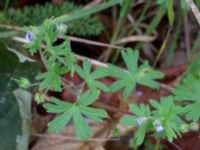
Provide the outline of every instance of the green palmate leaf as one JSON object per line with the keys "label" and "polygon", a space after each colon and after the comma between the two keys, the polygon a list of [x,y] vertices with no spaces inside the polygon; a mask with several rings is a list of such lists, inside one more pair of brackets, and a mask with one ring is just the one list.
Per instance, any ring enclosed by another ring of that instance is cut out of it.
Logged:
{"label": "green palmate leaf", "polygon": [[45,59],[47,60],[46,63],[49,67],[52,63],[59,63],[65,65],[63,66],[68,66],[68,68],[72,67],[76,60],[74,54],[71,52],[70,43],[65,41],[61,44],[57,46],[51,46],[47,47],[48,53],[49,53],[49,57]]}
{"label": "green palmate leaf", "polygon": [[[150,122],[147,121],[150,119],[151,113],[149,106],[142,104],[141,104],[138,106],[134,104],[130,104],[129,107],[131,111],[132,112],[136,115],[134,116],[124,116],[121,120],[120,122],[126,125],[130,125],[134,126],[138,125],[138,128],[132,140],[131,141],[131,146],[136,147],[137,147],[143,143],[145,136],[146,131],[149,130],[150,126]],[[138,121],[139,120],[141,121]]]}
{"label": "green palmate leaf", "polygon": [[101,122],[103,117],[107,116],[107,114],[104,110],[93,108],[88,107],[84,106],[80,106],[81,113],[85,116],[86,116],[97,122]]}
{"label": "green palmate leaf", "polygon": [[53,71],[49,71],[38,75],[36,78],[38,80],[43,80],[39,86],[41,90],[48,89],[56,91],[60,91],[62,90],[61,83],[61,79],[60,75],[56,73]]}
{"label": "green palmate leaf", "polygon": [[100,91],[95,90],[91,93],[90,91],[86,91],[83,95],[81,95],[77,102],[78,105],[87,106],[91,104],[97,99],[98,99],[99,95],[100,95]]}
{"label": "green palmate leaf", "polygon": [[145,85],[152,88],[159,88],[159,84],[153,80],[155,79],[159,79],[163,77],[164,75],[162,72],[156,71],[151,68],[147,62],[146,62],[139,67],[138,66],[138,61],[139,55],[138,51],[133,52],[132,50],[128,48],[126,51],[122,51],[122,56],[125,62],[128,69],[128,71],[125,71],[113,65],[109,64],[108,67],[109,72],[110,76],[117,78],[119,78],[119,80],[115,81],[110,87],[110,91],[113,92],[123,88],[123,98],[126,99],[127,99],[130,94],[134,91],[137,82],[138,83],[142,85]]}
{"label": "green palmate leaf", "polygon": [[179,116],[181,115],[183,111],[181,110],[184,108],[175,105],[174,102],[173,97],[171,96],[167,97],[162,97],[159,104],[158,102],[154,100],[150,100],[151,105],[156,109],[152,112],[155,117],[159,120],[164,129],[162,136],[167,137],[167,138],[171,143],[173,140],[173,139],[177,138],[177,135],[180,135],[180,131],[179,129],[180,125],[184,123]]}
{"label": "green palmate leaf", "polygon": [[108,74],[108,72],[106,68],[102,67],[97,68],[97,69],[92,72],[91,73],[92,66],[91,62],[88,60],[84,60],[83,63],[83,68],[79,67],[81,66],[76,65],[75,68],[76,71],[83,80],[84,78],[84,80],[87,84],[90,90],[92,91],[96,90],[96,88],[100,89],[104,91],[108,91],[108,87],[102,83],[98,81],[97,80],[101,78],[106,77]]}
{"label": "green palmate leaf", "polygon": [[76,131],[76,135],[77,139],[81,139],[86,140],[91,136],[93,135],[92,131],[88,125],[85,121],[79,109],[75,108],[77,109],[74,108],[73,117],[74,127]]}
{"label": "green palmate leaf", "polygon": [[131,146],[136,147],[137,147],[143,143],[145,136],[147,128],[147,124],[144,124],[140,126],[136,132],[133,139],[132,140],[130,144]]}
{"label": "green palmate leaf", "polygon": [[200,112],[198,111],[200,107],[200,79],[194,75],[190,74],[189,74],[183,79],[182,83],[177,86],[173,92],[174,95],[176,100],[184,101],[188,102],[187,106],[185,108],[186,113],[187,111],[186,118],[186,119],[194,121],[197,121],[200,117]]}
{"label": "green palmate leaf", "polygon": [[137,72],[138,63],[139,53],[138,51],[135,51],[133,54],[132,49],[128,48],[127,49],[126,53],[125,51],[122,51],[122,56],[126,64],[129,71],[133,74]]}
{"label": "green palmate leaf", "polygon": [[188,120],[197,121],[199,120],[200,116],[199,107],[200,109],[200,101],[196,102],[195,102],[185,107],[185,111],[187,112],[186,117]]}
{"label": "green palmate leaf", "polygon": [[107,114],[104,110],[89,107],[89,105],[93,103],[99,96],[99,91],[94,91],[94,93],[89,93],[91,92],[87,91],[79,97],[79,99],[75,102],[77,103],[70,103],[62,101],[56,98],[52,98],[53,104],[44,104],[44,106],[47,110],[47,112],[61,114],[48,124],[48,130],[51,132],[59,132],[72,120],[73,120],[74,128],[76,132],[76,137],[79,139],[87,140],[89,137],[93,135],[92,131],[88,125],[85,121],[84,117],[87,117],[97,122],[99,122],[108,115]]}
{"label": "green palmate leaf", "polygon": [[[69,109],[66,109],[63,113],[54,119],[54,120],[49,123],[48,124],[48,131],[50,132],[54,132],[58,133],[61,132],[62,129],[68,124],[71,119],[71,118],[73,115],[73,111]],[[46,106],[44,105],[47,110],[49,109],[51,112],[51,108],[50,107],[46,105]]]}
{"label": "green palmate leaf", "polygon": [[[53,70],[55,65],[60,67],[63,66],[66,68],[65,73],[69,71],[73,74],[74,70],[74,65],[76,61],[75,54],[71,51],[70,42],[68,39],[64,39],[66,40],[60,44],[55,45],[55,42],[57,38],[58,35],[59,37],[59,27],[57,27],[51,23],[51,19],[47,20],[45,20],[43,24],[37,27],[32,27],[26,28],[23,30],[27,31],[26,38],[29,42],[24,45],[27,48],[32,55],[39,51],[42,60],[45,66],[48,70]],[[41,46],[45,44],[46,48]]]}
{"label": "green palmate leaf", "polygon": [[126,116],[122,117],[123,118],[119,121],[123,124],[126,125],[132,125],[132,126],[136,125],[136,121],[134,116]]}
{"label": "green palmate leaf", "polygon": [[142,104],[141,104],[138,106],[134,104],[130,104],[129,107],[131,111],[135,114],[136,114],[137,117],[143,117],[147,118],[150,117],[151,113],[149,106]]}

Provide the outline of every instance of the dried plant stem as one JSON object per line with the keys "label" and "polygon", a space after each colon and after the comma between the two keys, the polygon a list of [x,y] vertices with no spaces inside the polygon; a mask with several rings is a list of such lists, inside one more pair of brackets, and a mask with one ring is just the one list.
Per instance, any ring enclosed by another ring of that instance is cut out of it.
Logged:
{"label": "dried plant stem", "polygon": [[118,46],[110,44],[99,42],[85,39],[71,36],[67,36],[69,40],[70,39],[72,41],[76,42],[85,43],[86,44],[98,46],[111,48],[116,49],[125,49],[125,48]]}
{"label": "dried plant stem", "polygon": [[193,13],[196,18],[196,19],[200,26],[200,13],[198,9],[193,0],[186,0],[186,1],[190,7]]}
{"label": "dried plant stem", "polygon": [[[70,141],[72,141],[83,142],[80,140],[78,140],[74,137],[61,135],[53,134],[45,134],[35,133],[31,133],[31,137],[32,136],[43,138],[46,138],[59,139]],[[87,140],[91,142],[94,141],[99,141],[97,142],[102,141],[118,141],[121,139],[119,138],[91,138]]]}

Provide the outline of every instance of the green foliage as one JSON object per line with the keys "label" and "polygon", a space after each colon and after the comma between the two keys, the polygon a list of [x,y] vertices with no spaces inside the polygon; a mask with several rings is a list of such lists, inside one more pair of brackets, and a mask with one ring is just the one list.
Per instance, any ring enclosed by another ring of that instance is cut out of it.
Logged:
{"label": "green foliage", "polygon": [[132,144],[136,146],[141,145],[144,140],[146,131],[149,127],[150,124],[149,123],[147,120],[148,120],[151,114],[150,108],[147,106],[143,104],[140,104],[139,106],[132,104],[129,105],[130,109],[134,114],[135,112],[136,117],[142,119],[142,122],[135,134],[134,137],[134,138],[131,143]]}
{"label": "green foliage", "polygon": [[104,119],[107,115],[107,113],[103,110],[90,107],[88,106],[91,104],[99,97],[99,91],[95,91],[92,93],[88,91],[79,97],[79,98],[74,104],[66,102],[64,102],[56,98],[52,98],[54,104],[44,104],[44,106],[50,114],[51,113],[56,113],[61,114],[49,123],[48,124],[50,133],[51,132],[59,132],[71,121],[69,120],[73,120],[74,127],[76,132],[76,137],[79,139],[87,140],[89,137],[93,135],[92,131],[84,119],[84,116],[89,118],[97,122],[101,122],[103,117]]}
{"label": "green foliage", "polygon": [[113,92],[123,88],[123,98],[126,99],[127,99],[131,92],[133,92],[137,83],[143,85],[153,88],[159,88],[159,84],[153,80],[158,79],[159,79],[163,77],[164,76],[162,72],[156,71],[151,68],[148,63],[148,62],[143,63],[142,65],[138,67],[138,59],[139,55],[138,51],[133,52],[132,50],[128,48],[127,51],[122,51],[122,56],[125,62],[128,69],[128,71],[125,71],[115,66],[110,64],[108,70],[109,68],[109,74],[113,77],[120,78],[110,86],[110,90]]}
{"label": "green foliage", "polygon": [[107,86],[102,83],[96,80],[102,78],[108,75],[108,73],[107,69],[103,67],[99,67],[95,70],[92,72],[91,73],[92,66],[91,62],[88,60],[84,60],[83,63],[83,69],[77,65],[75,67],[76,72],[78,73],[80,77],[84,79],[84,80],[87,84],[90,90],[92,91],[96,89],[96,88],[100,89],[104,91],[108,91],[109,90]]}
{"label": "green foliage", "polygon": [[21,79],[17,79],[13,78],[11,79],[17,83],[19,87],[24,88],[28,88],[30,86],[30,82],[27,78],[21,77],[19,78]]}
{"label": "green foliage", "polygon": [[62,71],[62,68],[55,67],[55,69],[50,70],[46,72],[40,74],[35,78],[38,80],[42,80],[42,81],[39,86],[41,90],[48,89],[55,91],[60,91],[62,90],[61,83],[61,75],[65,73],[65,72]]}
{"label": "green foliage", "polygon": [[[25,7],[21,9],[11,9],[9,10],[7,15],[3,17],[7,20],[3,23],[9,22],[11,24],[19,26],[39,25],[40,24],[46,19],[48,18],[57,17],[65,14],[69,14],[81,9],[81,7],[80,6],[76,6],[74,3],[70,2],[64,2],[63,4],[59,5],[54,5],[50,3],[46,3],[45,5],[37,5],[29,7]],[[71,35],[85,36],[90,35],[99,35],[102,31],[103,30],[103,26],[101,22],[95,17],[90,15],[82,18],[71,23],[67,24],[68,28],[67,33]]]}
{"label": "green foliage", "polygon": [[134,137],[131,141],[131,146],[136,147],[140,145],[141,145],[144,140],[146,132],[146,129],[147,131],[149,127],[150,129],[150,124],[148,120],[149,120],[151,116],[151,112],[149,107],[147,105],[141,104],[138,106],[134,104],[130,104],[129,107],[131,111],[132,112],[136,115],[134,116],[126,116],[121,119],[121,122],[126,125],[131,125],[135,126],[138,125],[138,130],[137,128],[135,135],[134,133]]}
{"label": "green foliage", "polygon": [[[175,16],[173,7],[174,1],[172,0],[157,0],[158,5],[159,4],[162,4],[166,5],[167,9],[167,13],[169,21],[169,23],[172,27],[174,20]],[[180,1],[185,1],[186,0],[182,0]],[[182,4],[183,2],[180,3]]]}
{"label": "green foliage", "polygon": [[190,120],[195,121],[199,120],[200,116],[199,107],[200,109],[200,79],[192,75],[188,75],[188,76],[184,78],[181,84],[179,84],[173,92],[174,96],[175,94],[175,99],[178,100],[183,101],[181,102],[186,102],[186,104],[185,108],[184,108],[187,113],[186,115],[186,119]]}
{"label": "green foliage", "polygon": [[[33,55],[37,53],[39,54],[46,70],[45,72],[39,74],[36,79],[41,81],[39,85],[41,91],[35,95],[36,103],[44,103],[44,107],[49,113],[53,113],[57,115],[55,119],[48,123],[48,130],[51,132],[59,132],[63,130],[65,126],[72,122],[78,139],[88,140],[93,134],[91,129],[85,119],[85,118],[89,118],[94,121],[101,122],[108,114],[102,109],[93,108],[91,105],[99,98],[100,94],[99,90],[107,92],[113,92],[123,89],[122,93],[123,99],[127,100],[130,94],[134,91],[137,84],[143,85],[154,89],[158,89],[159,85],[155,80],[163,77],[165,75],[161,72],[152,69],[146,60],[142,65],[138,65],[139,54],[140,53],[129,48],[125,51],[121,51],[121,54],[127,68],[127,71],[113,65],[109,64],[107,68],[101,67],[93,68],[91,62],[87,59],[83,61],[82,65],[78,65],[74,53],[71,51],[69,39],[65,39],[63,42],[57,41],[58,37],[63,36],[66,30],[66,26],[60,22],[66,22],[69,29],[68,32],[74,32],[71,28],[76,26],[75,23],[79,24],[81,16],[85,16],[109,7],[119,2],[120,1],[113,0],[93,7],[81,10],[71,11],[71,15],[65,15],[52,19],[46,20],[42,25],[25,28],[27,32],[26,37],[27,42],[25,46],[29,51]],[[149,100],[153,110],[150,110],[150,106],[142,104],[138,105],[134,104],[129,105],[130,110],[134,115],[123,117],[121,121],[123,124],[128,125],[135,126],[136,130],[133,138],[130,143],[133,147],[137,147],[143,143],[146,133],[150,132],[157,138],[164,138],[171,142],[180,135],[181,132],[197,129],[197,125],[194,123],[190,123],[186,124],[181,118],[187,119],[187,121],[195,121],[199,120],[200,113],[196,110],[200,107],[200,103],[198,98],[200,93],[198,85],[200,85],[199,81],[197,81],[199,71],[195,76],[189,77],[184,80],[182,84],[177,87],[173,92],[176,100],[184,101],[184,103],[174,103],[174,97],[162,97],[159,102],[153,100]],[[51,103],[46,103],[45,100],[47,96],[45,92],[49,90],[61,92],[65,88],[77,98],[75,103],[66,102],[54,97],[48,97]],[[82,87],[74,85],[73,81],[64,81],[61,76],[69,72],[73,78],[74,72],[75,72],[84,80],[82,83]],[[158,11],[155,18],[150,25],[145,34],[149,34],[151,29],[153,29],[159,22],[165,11],[165,6],[161,6]],[[166,1],[160,0],[160,3],[165,3],[168,9],[168,15],[171,26],[174,23],[173,0]],[[101,78],[107,77],[108,76],[113,77],[117,79],[109,88],[100,81]],[[55,15],[56,17],[56,12],[61,10],[54,10],[54,6],[48,6],[50,12],[55,11]],[[113,133],[116,136],[120,136],[119,130],[115,129]],[[86,17],[82,19],[92,24],[91,19]],[[70,84],[75,92],[68,90],[68,83]],[[87,91],[82,90],[85,85],[89,88]],[[91,30],[88,26],[84,28]],[[188,104],[185,106],[181,106],[184,104]],[[86,31],[79,31],[80,33]]]}
{"label": "green foliage", "polygon": [[[168,1],[164,0],[157,0],[157,4],[162,4],[166,5],[166,6],[168,10],[168,16],[170,19],[170,13],[174,13],[173,6],[174,2],[173,0],[166,0]],[[180,5],[183,10],[188,9],[189,8],[187,3],[186,0],[179,0]],[[173,12],[169,12],[170,10],[173,11]],[[174,14],[172,14],[173,16],[174,18]]]}
{"label": "green foliage", "polygon": [[163,136],[167,136],[166,137],[171,143],[173,140],[173,139],[177,138],[177,134],[180,135],[180,131],[179,129],[180,125],[184,123],[181,119],[179,115],[181,115],[183,110],[183,108],[174,104],[174,101],[172,96],[168,96],[170,97],[162,97],[159,104],[156,100],[150,100],[151,105],[153,106],[155,110],[152,113],[154,117],[159,118],[159,119],[161,123],[164,128],[164,131]]}
{"label": "green foliage", "polygon": [[150,100],[150,102],[154,109],[151,111],[148,105],[140,104],[141,105],[130,104],[129,107],[131,111],[132,112],[133,112],[135,116],[125,116],[121,119],[121,123],[128,125],[137,126],[138,128],[135,133],[133,138],[130,143],[132,147],[137,147],[143,143],[146,133],[152,131],[157,138],[165,138],[165,137],[171,142],[179,135],[180,137],[180,131],[181,133],[180,126],[186,123],[183,122],[180,117],[183,113],[183,108],[174,104],[174,101],[172,96],[168,96],[170,97],[162,97],[160,101],[161,102],[158,102],[154,100]]}
{"label": "green foliage", "polygon": [[[56,91],[60,91],[62,90],[61,83],[61,75],[62,75],[70,71],[73,75],[74,69],[74,65],[76,61],[74,54],[72,53],[70,48],[70,44],[67,40],[62,43],[58,45],[54,46],[54,42],[56,41],[56,37],[58,36],[59,32],[57,28],[53,25],[51,24],[50,20],[46,20],[41,26],[37,27],[31,27],[28,34],[27,40],[31,40],[26,44],[25,43],[25,47],[29,49],[29,50],[32,55],[39,51],[42,60],[47,70],[48,71],[41,74],[36,77],[37,80],[43,80],[40,84],[40,88],[41,90],[48,89]],[[44,42],[46,44],[44,49],[42,51],[41,47]],[[30,28],[26,29],[27,30]]]}

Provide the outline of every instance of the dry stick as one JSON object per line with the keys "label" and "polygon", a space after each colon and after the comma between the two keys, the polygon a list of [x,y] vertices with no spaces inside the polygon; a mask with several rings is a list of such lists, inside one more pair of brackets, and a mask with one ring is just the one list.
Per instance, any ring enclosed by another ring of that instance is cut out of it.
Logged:
{"label": "dry stick", "polygon": [[[89,58],[75,54],[75,55],[77,59],[83,61],[81,60],[88,59],[89,59],[93,65],[105,67],[108,67],[108,65],[99,61]],[[160,84],[161,88],[162,88],[170,92],[174,89],[174,88],[165,84],[158,82]],[[20,37],[12,37],[12,39],[18,42],[25,43],[29,42],[25,39]],[[126,71],[128,70],[122,69]]]}
{"label": "dry stick", "polygon": [[81,38],[71,36],[67,36],[69,40],[70,39],[72,41],[78,42],[86,44],[98,46],[111,48],[120,49],[125,49],[125,48],[118,46],[105,43],[101,42],[94,41],[90,40],[88,40]]}
{"label": "dry stick", "polygon": [[[66,136],[62,135],[50,134],[45,134],[35,133],[31,133],[31,136],[34,136],[44,138],[50,138],[57,139],[61,139],[69,141],[76,141],[83,142],[80,140],[78,140],[74,137]],[[121,139],[119,138],[90,138],[87,140],[92,142],[93,141],[98,141],[96,142],[101,141],[118,141]]]}
{"label": "dry stick", "polygon": [[103,108],[109,111],[116,112],[116,113],[120,113],[129,115],[133,115],[136,116],[131,112],[127,111],[111,106],[100,102],[96,102],[91,105],[95,106],[99,108]]}
{"label": "dry stick", "polygon": [[198,9],[195,4],[193,0],[186,0],[186,1],[191,8],[193,13],[196,18],[196,19],[200,26],[200,11],[199,13]]}
{"label": "dry stick", "polygon": [[151,42],[155,40],[156,38],[156,36],[152,36],[138,35],[134,35],[132,36],[126,37],[119,40],[114,43],[118,44],[122,44],[130,42],[139,42],[137,41],[144,42]]}

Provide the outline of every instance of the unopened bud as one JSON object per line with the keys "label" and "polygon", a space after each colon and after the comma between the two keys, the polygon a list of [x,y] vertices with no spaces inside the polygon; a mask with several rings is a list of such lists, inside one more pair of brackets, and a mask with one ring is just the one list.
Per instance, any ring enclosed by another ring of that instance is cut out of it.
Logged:
{"label": "unopened bud", "polygon": [[40,93],[36,93],[34,99],[35,97],[35,101],[39,104],[44,102],[44,95]]}

